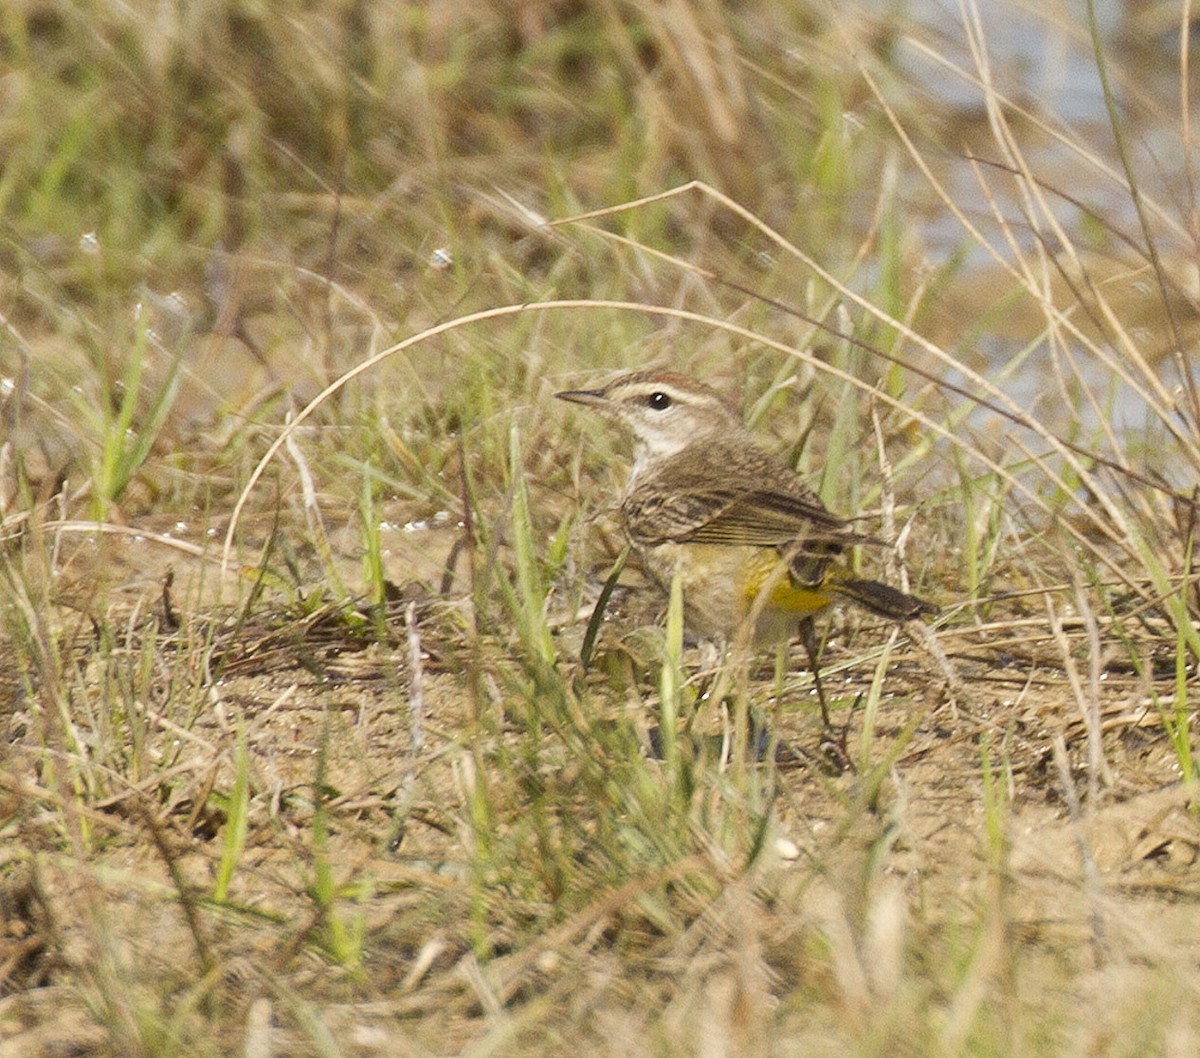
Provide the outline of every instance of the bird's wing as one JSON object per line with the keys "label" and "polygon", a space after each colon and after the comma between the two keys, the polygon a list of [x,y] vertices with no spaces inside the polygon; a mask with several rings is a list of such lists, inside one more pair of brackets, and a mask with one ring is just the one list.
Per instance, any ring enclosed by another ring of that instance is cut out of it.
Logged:
{"label": "bird's wing", "polygon": [[823,552],[860,541],[844,520],[828,511],[814,494],[790,494],[767,489],[747,490],[712,486],[675,493],[635,492],[624,503],[625,522],[632,537],[645,546],[666,542],[685,542],[786,548],[820,545]]}

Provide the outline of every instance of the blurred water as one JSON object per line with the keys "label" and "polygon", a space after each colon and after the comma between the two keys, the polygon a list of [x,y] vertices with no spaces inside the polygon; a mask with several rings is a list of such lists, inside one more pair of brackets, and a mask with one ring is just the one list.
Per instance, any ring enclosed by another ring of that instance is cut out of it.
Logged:
{"label": "blurred water", "polygon": [[[1180,114],[1179,5],[1132,0],[1095,0],[1096,17],[1113,94],[1140,193],[1162,210],[1153,221],[1154,243],[1165,272],[1179,288],[1170,303],[1182,330],[1171,331],[1166,308],[1148,265],[1124,241],[1146,246],[1134,200],[1124,181],[1092,40],[1085,0],[979,0],[973,9],[952,0],[875,0],[864,5],[878,16],[900,15],[906,28],[890,56],[907,91],[929,100],[928,113],[940,115],[942,140],[949,154],[935,169],[954,200],[1006,262],[1015,258],[1009,237],[1025,255],[1047,243],[1049,227],[1025,220],[1023,191],[998,168],[984,168],[985,192],[965,157],[969,154],[1003,163],[1004,154],[989,125],[981,87],[947,69],[946,59],[978,77],[981,61],[969,42],[977,41],[998,91],[1014,104],[1029,111],[1058,137],[1005,109],[1024,160],[1049,192],[1044,200],[1082,258],[1088,279],[1101,283],[1127,330],[1170,388],[1180,383],[1175,337],[1179,334],[1188,370],[1200,332],[1196,302],[1196,254],[1189,231],[1194,200]],[[958,306],[962,320],[978,318],[1013,285],[986,250],[966,233],[951,211],[936,203],[921,211],[926,251],[933,266],[957,253],[967,256],[962,286],[978,289]],[[1064,429],[1080,408],[1085,432],[1098,424],[1086,401],[1065,399],[1057,382],[1062,364],[1045,341],[1004,386],[1030,412]],[[1068,340],[1079,384],[1093,395],[1105,418],[1122,430],[1142,430],[1156,414],[1100,360]],[[973,345],[974,362],[993,377],[1030,342],[1037,342],[1045,321],[1032,311],[1008,314]],[[1050,274],[1057,305],[1071,305],[1079,279]],[[909,192],[916,200],[929,194],[923,177],[915,175]],[[997,207],[1010,227],[1004,232],[990,215]],[[1080,148],[1098,158],[1111,172],[1080,157]]]}
{"label": "blurred water", "polygon": [[[1104,120],[1104,100],[1094,60],[1090,54],[1084,2],[1031,4],[1001,0],[980,0],[973,12],[950,0],[914,0],[901,4],[876,1],[867,5],[882,13],[903,10],[911,21],[925,30],[927,40],[940,42],[961,64],[974,68],[966,42],[965,24],[977,16],[978,38],[984,42],[992,67],[1011,83],[1020,78],[1026,92],[1048,109],[1072,124]],[[898,55],[909,76],[926,81],[928,88],[948,106],[970,107],[979,105],[978,91],[945,75],[938,67],[932,67],[913,49],[902,48]],[[1102,35],[1110,45],[1116,41],[1126,21],[1121,0],[1096,0],[1097,21]]]}

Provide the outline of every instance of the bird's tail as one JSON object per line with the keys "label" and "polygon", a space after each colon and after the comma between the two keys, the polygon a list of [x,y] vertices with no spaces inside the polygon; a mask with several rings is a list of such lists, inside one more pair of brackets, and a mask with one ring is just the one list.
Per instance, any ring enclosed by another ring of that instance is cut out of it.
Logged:
{"label": "bird's tail", "polygon": [[831,592],[854,602],[877,615],[892,620],[901,621],[938,613],[940,609],[934,604],[916,596],[907,594],[880,582],[864,579],[836,578],[831,576],[824,586]]}

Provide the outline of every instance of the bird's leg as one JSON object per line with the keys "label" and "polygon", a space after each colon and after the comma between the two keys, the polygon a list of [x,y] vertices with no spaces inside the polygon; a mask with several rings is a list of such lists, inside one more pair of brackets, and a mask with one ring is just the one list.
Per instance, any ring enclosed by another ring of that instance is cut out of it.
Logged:
{"label": "bird's leg", "polygon": [[823,736],[820,749],[825,753],[828,763],[841,772],[852,769],[847,747],[849,719],[840,731],[834,729],[831,719],[819,672],[818,647],[815,630],[815,624],[811,617],[801,619],[799,629],[801,639],[808,655],[810,668],[818,696],[823,722]]}
{"label": "bird's leg", "polygon": [[815,629],[815,623],[811,617],[803,617],[799,623],[799,632],[802,643],[806,650],[810,669],[814,682],[819,702],[825,732],[833,731],[828,708],[819,672],[818,647]]}

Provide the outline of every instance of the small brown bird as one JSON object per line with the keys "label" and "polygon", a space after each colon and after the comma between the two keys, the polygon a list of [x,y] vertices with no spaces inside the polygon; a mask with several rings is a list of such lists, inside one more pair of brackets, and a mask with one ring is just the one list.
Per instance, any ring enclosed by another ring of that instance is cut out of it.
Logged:
{"label": "small brown bird", "polygon": [[879,582],[853,576],[839,559],[847,546],[876,542],[830,511],[797,474],[764,451],[742,425],[735,413],[712,388],[682,374],[659,372],[622,373],[600,389],[558,392],[558,398],[592,408],[628,427],[635,439],[634,466],[620,506],[624,529],[648,572],[667,591],[676,575],[681,580],[687,625],[701,636],[727,640],[754,613],[753,640],[760,645],[790,639],[799,632],[809,652],[823,713],[828,718],[816,666],[813,616],[838,599],[847,599],[882,617],[899,622],[938,612],[933,604]]}

